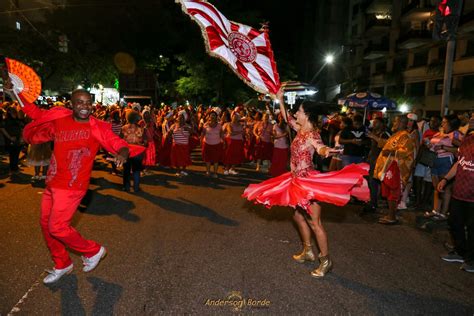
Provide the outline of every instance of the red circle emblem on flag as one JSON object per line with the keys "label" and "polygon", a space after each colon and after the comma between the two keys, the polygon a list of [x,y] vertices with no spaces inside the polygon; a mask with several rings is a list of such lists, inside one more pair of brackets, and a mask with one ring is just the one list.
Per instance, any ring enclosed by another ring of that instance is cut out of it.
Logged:
{"label": "red circle emblem on flag", "polygon": [[230,49],[234,54],[241,62],[250,63],[255,62],[257,55],[257,49],[254,43],[246,36],[240,33],[236,32],[231,32],[228,37]]}

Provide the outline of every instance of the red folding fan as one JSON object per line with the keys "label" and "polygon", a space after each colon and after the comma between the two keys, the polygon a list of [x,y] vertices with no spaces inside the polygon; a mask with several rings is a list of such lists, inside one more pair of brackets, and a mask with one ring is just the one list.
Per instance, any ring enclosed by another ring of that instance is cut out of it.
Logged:
{"label": "red folding fan", "polygon": [[37,99],[41,92],[41,81],[39,76],[35,72],[32,68],[18,61],[8,58],[4,58],[8,74],[9,77],[13,85],[13,89],[15,94],[28,102],[33,103]]}

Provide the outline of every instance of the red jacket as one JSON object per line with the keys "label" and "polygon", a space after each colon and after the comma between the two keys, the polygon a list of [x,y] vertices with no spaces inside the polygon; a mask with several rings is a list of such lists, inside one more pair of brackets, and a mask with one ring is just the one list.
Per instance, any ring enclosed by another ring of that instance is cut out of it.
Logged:
{"label": "red jacket", "polygon": [[[33,119],[33,121],[25,126],[23,133],[23,137],[26,142],[32,144],[39,144],[54,140],[54,120],[60,119],[72,115],[72,111],[68,109],[60,107],[57,107],[50,110],[43,110],[33,104],[26,101],[22,98],[24,105],[23,112]],[[113,133],[111,128],[111,124],[97,119],[91,116],[89,120],[90,123],[92,136],[96,139],[105,150],[116,155],[120,149],[124,147],[129,147],[131,157],[136,156],[144,151],[145,147],[134,145],[129,145],[122,139]]]}

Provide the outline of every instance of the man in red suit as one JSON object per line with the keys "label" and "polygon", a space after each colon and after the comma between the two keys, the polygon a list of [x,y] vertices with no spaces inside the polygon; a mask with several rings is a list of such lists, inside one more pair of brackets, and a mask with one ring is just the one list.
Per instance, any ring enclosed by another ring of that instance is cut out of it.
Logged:
{"label": "man in red suit", "polygon": [[[68,274],[73,270],[73,263],[66,249],[68,248],[81,253],[84,266],[82,271],[91,272],[106,255],[106,249],[95,241],[84,239],[71,225],[71,221],[81,200],[86,193],[89,183],[95,156],[101,146],[114,155],[116,164],[120,166],[128,159],[129,155],[133,156],[143,149],[135,147],[129,149],[128,144],[113,133],[110,124],[99,120],[91,116],[92,108],[91,94],[85,90],[74,90],[71,97],[72,110],[57,107],[51,110],[43,110],[33,104],[29,103],[20,96],[19,101],[24,104],[23,111],[34,120],[25,127],[23,134],[25,141],[31,144],[36,144],[50,141],[54,141],[54,149],[46,181],[46,188],[42,196],[40,222],[43,234],[55,265],[43,281],[46,284],[58,281],[63,275]],[[7,91],[11,91],[12,85],[7,83]]]}

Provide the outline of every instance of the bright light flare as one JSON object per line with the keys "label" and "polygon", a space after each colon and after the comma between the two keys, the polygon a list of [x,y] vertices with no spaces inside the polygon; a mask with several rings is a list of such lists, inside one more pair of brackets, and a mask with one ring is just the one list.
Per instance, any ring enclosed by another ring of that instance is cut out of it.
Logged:
{"label": "bright light flare", "polygon": [[325,63],[330,64],[332,64],[334,61],[334,55],[330,54],[329,54],[327,55],[326,55],[325,59]]}
{"label": "bright light flare", "polygon": [[399,110],[401,111],[399,112],[405,113],[409,112],[409,108],[408,104],[404,103],[402,105],[401,103]]}

